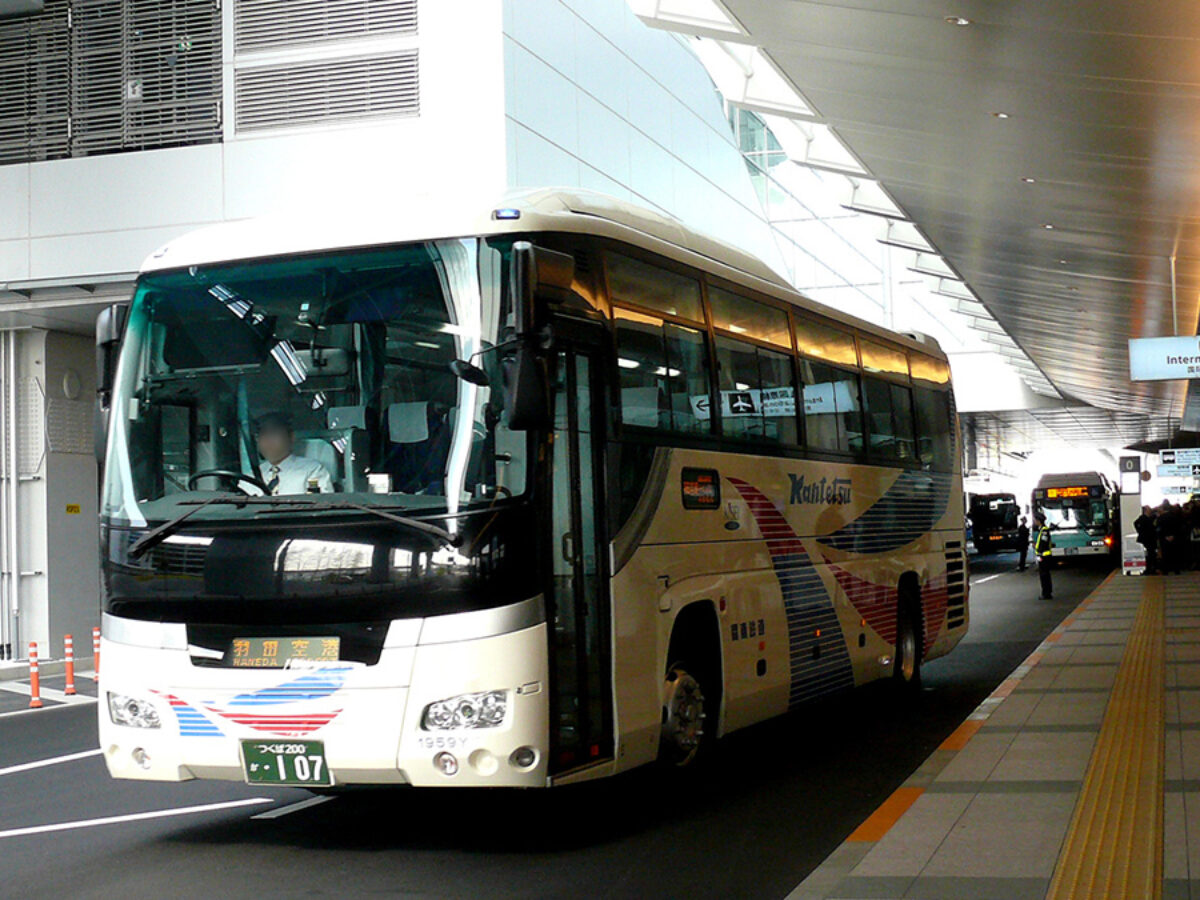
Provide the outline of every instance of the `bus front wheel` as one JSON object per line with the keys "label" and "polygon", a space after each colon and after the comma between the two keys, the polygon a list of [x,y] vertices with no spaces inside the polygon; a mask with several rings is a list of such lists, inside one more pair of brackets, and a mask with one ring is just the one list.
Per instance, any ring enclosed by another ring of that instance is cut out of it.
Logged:
{"label": "bus front wheel", "polygon": [[705,696],[701,683],[680,664],[673,664],[668,669],[664,688],[663,703],[662,728],[660,742],[660,759],[667,764],[682,767],[693,763],[700,751],[705,736],[704,727],[707,716]]}

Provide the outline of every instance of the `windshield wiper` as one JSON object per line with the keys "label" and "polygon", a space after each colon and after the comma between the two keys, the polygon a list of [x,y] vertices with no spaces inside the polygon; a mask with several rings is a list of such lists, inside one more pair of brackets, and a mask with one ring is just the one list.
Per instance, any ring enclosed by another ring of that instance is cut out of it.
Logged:
{"label": "windshield wiper", "polygon": [[304,506],[326,510],[344,511],[349,510],[361,511],[427,534],[452,547],[458,547],[461,542],[461,537],[435,525],[407,516],[403,516],[390,512],[384,507],[357,503],[350,501],[323,502],[306,498],[273,496],[275,497],[250,498],[253,502],[273,507],[290,506]]}
{"label": "windshield wiper", "polygon": [[128,557],[135,560],[139,558],[146,552],[159,544],[176,531],[189,518],[207,506],[219,502],[234,502],[233,498],[225,498],[218,496],[199,502],[191,509],[157,527],[143,535],[131,545],[128,551]]}
{"label": "windshield wiper", "polygon": [[200,501],[183,501],[183,505],[195,504],[193,508],[159,526],[142,536],[129,548],[128,557],[135,560],[173,534],[189,518],[209,505],[218,504],[265,506],[276,509],[280,507],[295,506],[333,510],[353,510],[365,512],[437,538],[442,544],[457,548],[461,542],[461,538],[435,525],[406,516],[397,515],[379,507],[344,501],[325,503],[306,498],[273,496],[269,497],[244,496],[238,497],[224,495]]}

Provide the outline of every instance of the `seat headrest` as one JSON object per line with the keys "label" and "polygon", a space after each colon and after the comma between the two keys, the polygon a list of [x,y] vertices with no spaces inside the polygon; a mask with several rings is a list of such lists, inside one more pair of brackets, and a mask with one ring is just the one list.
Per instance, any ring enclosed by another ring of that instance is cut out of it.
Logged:
{"label": "seat headrest", "polygon": [[389,405],[387,412],[389,439],[392,443],[406,444],[422,442],[429,439],[428,408],[428,401],[396,403]]}

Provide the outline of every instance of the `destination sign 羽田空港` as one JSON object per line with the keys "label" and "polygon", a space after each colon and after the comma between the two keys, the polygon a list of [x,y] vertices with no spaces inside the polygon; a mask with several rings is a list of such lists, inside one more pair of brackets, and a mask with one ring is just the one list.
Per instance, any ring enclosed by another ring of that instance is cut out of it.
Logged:
{"label": "destination sign \u7fbd\u7530\u7a7a\u6e2f", "polygon": [[231,642],[227,658],[231,666],[253,668],[279,668],[294,660],[317,661],[337,661],[340,654],[340,638],[333,636],[305,637],[298,636],[273,638],[236,638]]}

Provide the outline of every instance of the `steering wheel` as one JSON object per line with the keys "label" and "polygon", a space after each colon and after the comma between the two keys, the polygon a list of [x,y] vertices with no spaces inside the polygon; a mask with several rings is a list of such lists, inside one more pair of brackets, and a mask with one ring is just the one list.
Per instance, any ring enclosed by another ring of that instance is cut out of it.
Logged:
{"label": "steering wheel", "polygon": [[224,469],[210,469],[195,473],[189,477],[187,484],[189,490],[195,490],[196,482],[205,477],[211,477],[222,478],[230,481],[232,486],[241,493],[247,493],[236,485],[242,480],[260,489],[265,497],[271,493],[267,485],[258,477],[237,471]]}

